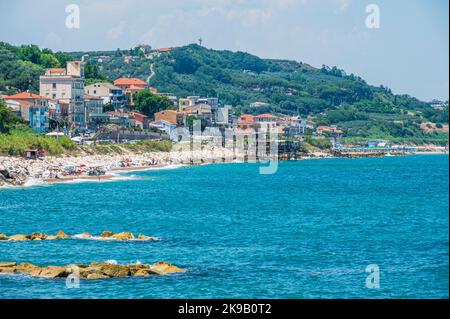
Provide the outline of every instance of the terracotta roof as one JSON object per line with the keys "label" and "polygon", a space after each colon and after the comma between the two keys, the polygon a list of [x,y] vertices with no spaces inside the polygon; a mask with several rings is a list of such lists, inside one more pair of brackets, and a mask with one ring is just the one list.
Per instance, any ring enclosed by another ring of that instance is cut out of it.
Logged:
{"label": "terracotta roof", "polygon": [[254,117],[253,115],[245,114],[244,114],[240,116],[238,120],[238,124],[245,125],[251,125],[255,123],[253,119]]}
{"label": "terracotta roof", "polygon": [[45,100],[49,100],[49,98],[32,93],[28,92],[22,92],[17,94],[11,95],[7,98],[10,99],[36,99]]}
{"label": "terracotta roof", "polygon": [[65,74],[66,70],[67,69],[61,68],[52,68],[45,70],[50,73],[62,73],[64,72]]}
{"label": "terracotta roof", "polygon": [[114,81],[114,85],[139,85],[137,86],[147,85],[147,82],[145,82],[139,79],[135,78],[120,78]]}

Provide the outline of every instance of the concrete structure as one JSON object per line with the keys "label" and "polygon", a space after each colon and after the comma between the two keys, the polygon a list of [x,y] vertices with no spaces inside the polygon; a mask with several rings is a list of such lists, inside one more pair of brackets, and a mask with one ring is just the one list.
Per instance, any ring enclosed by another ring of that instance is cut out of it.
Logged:
{"label": "concrete structure", "polygon": [[32,129],[40,132],[44,132],[48,131],[49,125],[49,114],[48,109],[47,107],[39,106],[30,106],[29,109],[29,124]]}
{"label": "concrete structure", "polygon": [[98,97],[103,99],[103,104],[110,104],[115,107],[120,107],[123,105],[125,97],[121,88],[107,82],[100,82],[89,85],[85,87],[85,93],[92,96]]}
{"label": "concrete structure", "polygon": [[84,71],[83,62],[79,61],[72,61],[67,63],[67,69],[47,69],[44,75],[40,77],[40,95],[53,99],[57,99],[61,101],[69,104],[68,119],[70,124],[76,127],[85,127],[85,117],[86,119],[84,100]]}
{"label": "concrete structure", "polygon": [[139,127],[143,129],[148,129],[149,127],[149,123],[148,116],[145,115],[137,112],[130,112],[130,117],[131,115],[134,119],[134,125]]}

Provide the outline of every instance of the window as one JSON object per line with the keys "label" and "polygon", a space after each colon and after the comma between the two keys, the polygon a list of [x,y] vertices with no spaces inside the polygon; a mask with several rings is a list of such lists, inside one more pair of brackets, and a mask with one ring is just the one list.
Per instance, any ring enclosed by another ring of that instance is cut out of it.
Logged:
{"label": "window", "polygon": [[56,89],[56,83],[52,83],[52,88],[55,89]]}
{"label": "window", "polygon": [[56,94],[52,94],[52,98],[55,99],[56,99]]}

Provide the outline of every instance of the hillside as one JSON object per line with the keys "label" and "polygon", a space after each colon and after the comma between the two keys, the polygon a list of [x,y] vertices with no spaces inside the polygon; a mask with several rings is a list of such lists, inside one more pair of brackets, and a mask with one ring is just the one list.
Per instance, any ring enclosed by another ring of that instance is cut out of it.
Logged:
{"label": "hillside", "polygon": [[[100,71],[110,78],[125,76],[136,77],[146,80],[150,77],[149,84],[162,92],[171,93],[178,96],[196,95],[209,96],[218,96],[223,103],[238,106],[240,111],[256,114],[265,112],[311,116],[315,118],[316,123],[337,125],[344,130],[346,136],[350,138],[381,138],[402,140],[420,143],[427,142],[443,144],[449,139],[446,132],[428,132],[420,127],[421,123],[431,122],[441,126],[448,122],[448,107],[443,110],[435,110],[427,103],[407,95],[394,95],[389,88],[369,85],[360,77],[352,74],[348,75],[341,69],[324,66],[319,70],[305,63],[285,60],[263,59],[244,52],[218,51],[192,44],[187,46],[176,48],[167,53],[152,52],[146,55],[138,49],[108,52],[87,52],[91,57],[91,63],[98,65]],[[255,108],[249,107],[252,102],[265,102],[271,105]],[[92,58],[101,55],[107,55],[112,58],[98,60]],[[78,58],[86,52],[70,53],[74,58]],[[128,63],[124,62],[124,56],[132,57]],[[151,76],[153,70],[155,74]]]}
{"label": "hillside", "polygon": [[[430,104],[407,95],[394,95],[388,87],[376,87],[368,84],[358,76],[346,73],[338,68],[324,66],[320,69],[301,62],[271,59],[262,59],[244,52],[218,51],[193,44],[186,46],[174,48],[168,52],[151,51],[145,53],[137,48],[126,50],[87,52],[57,53],[52,55],[79,60],[85,54],[89,54],[88,83],[100,79],[113,79],[121,77],[136,77],[147,81],[161,92],[170,93],[179,97],[189,95],[218,96],[222,103],[237,106],[239,111],[255,114],[268,112],[273,113],[292,114],[313,117],[315,124],[331,124],[343,129],[347,138],[381,138],[419,143],[448,143],[448,132],[423,129],[423,123],[431,123],[443,128],[448,122],[448,106],[442,110],[433,109]],[[1,59],[0,64],[0,91],[5,89],[5,84],[11,76],[8,72],[16,74],[22,90],[26,89],[29,76],[24,78],[23,72],[12,71]],[[33,76],[43,72],[43,66],[23,59],[21,54],[0,46],[0,56],[7,54],[16,58],[16,62],[31,68]],[[254,108],[249,107],[252,102],[265,102],[271,105]],[[36,90],[36,79],[32,78],[30,86],[31,90]]]}

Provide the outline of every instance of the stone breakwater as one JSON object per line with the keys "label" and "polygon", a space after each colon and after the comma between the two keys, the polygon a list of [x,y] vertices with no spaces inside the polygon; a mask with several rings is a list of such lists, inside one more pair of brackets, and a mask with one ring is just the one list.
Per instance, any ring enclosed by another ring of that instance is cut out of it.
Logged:
{"label": "stone breakwater", "polygon": [[125,277],[146,277],[154,275],[164,275],[176,273],[184,273],[185,270],[163,261],[160,261],[152,265],[146,264],[137,264],[121,265],[102,262],[93,262],[89,264],[71,264],[63,266],[38,266],[30,263],[0,262],[0,274],[24,274],[33,277],[52,279],[57,278],[66,278],[72,275],[82,279],[92,280]]}
{"label": "stone breakwater", "polygon": [[75,156],[47,157],[40,159],[33,160],[17,157],[0,157],[0,187],[6,185],[24,185],[28,180],[32,179],[45,181],[50,180],[91,176],[97,176],[98,172],[105,173],[120,169],[142,169],[156,167],[162,167],[172,165],[185,165],[201,163],[227,162],[232,161],[235,154],[231,151],[223,148],[217,148],[208,150],[194,151],[184,151],[158,152],[142,154],[112,155],[97,155]]}
{"label": "stone breakwater", "polygon": [[82,234],[72,236],[67,234],[60,230],[56,235],[48,235],[43,233],[37,232],[30,234],[19,234],[8,236],[6,234],[0,233],[0,241],[31,241],[52,240],[63,239],[76,238],[80,239],[99,238],[111,240],[125,241],[132,240],[151,241],[158,240],[158,237],[147,236],[139,233],[136,238],[133,233],[129,232],[123,232],[115,233],[111,231],[106,231],[102,232],[99,236],[94,236],[87,232],[83,232]]}

